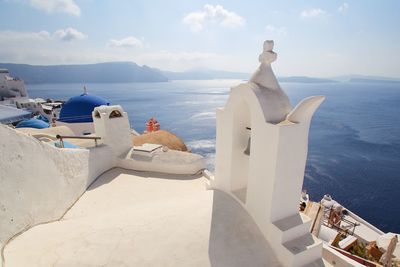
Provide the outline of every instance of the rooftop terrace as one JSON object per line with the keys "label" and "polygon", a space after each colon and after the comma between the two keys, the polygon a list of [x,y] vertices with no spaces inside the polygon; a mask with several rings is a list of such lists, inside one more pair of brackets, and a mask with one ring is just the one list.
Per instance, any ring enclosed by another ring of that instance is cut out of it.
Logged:
{"label": "rooftop terrace", "polygon": [[88,190],[63,217],[60,221],[38,225],[16,237],[4,248],[5,266],[271,266],[280,266],[271,248],[254,222],[240,204],[228,195],[220,191],[206,190],[205,185],[206,179],[202,176],[193,176],[163,175],[132,171],[116,168],[103,174],[92,184]]}

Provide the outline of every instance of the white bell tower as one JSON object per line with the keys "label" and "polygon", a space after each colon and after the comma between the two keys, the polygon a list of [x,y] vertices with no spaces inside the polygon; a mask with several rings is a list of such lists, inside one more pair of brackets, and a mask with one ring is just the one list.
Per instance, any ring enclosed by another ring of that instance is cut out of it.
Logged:
{"label": "white bell tower", "polygon": [[225,191],[241,203],[253,218],[268,241],[274,249],[276,254],[284,266],[302,266],[320,260],[322,252],[322,243],[309,233],[311,221],[307,216],[299,213],[299,201],[303,182],[308,146],[308,134],[312,116],[326,97],[320,96],[310,97],[302,100],[293,110],[286,94],[281,88],[271,68],[271,63],[276,60],[277,56],[272,50],[274,45],[273,41],[265,41],[262,53],[259,58],[260,66],[249,81],[231,89],[230,96],[225,108],[217,109],[216,157],[215,178],[211,184],[212,188]]}

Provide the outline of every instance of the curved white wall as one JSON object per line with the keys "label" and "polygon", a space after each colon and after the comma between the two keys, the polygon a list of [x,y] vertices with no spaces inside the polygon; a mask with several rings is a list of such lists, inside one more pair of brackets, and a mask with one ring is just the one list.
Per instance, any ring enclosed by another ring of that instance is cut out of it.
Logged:
{"label": "curved white wall", "polygon": [[[202,157],[194,154],[184,154],[173,151],[168,151],[168,157],[157,156],[152,162],[144,166],[131,159],[127,159],[126,155],[132,147],[129,120],[127,115],[120,106],[102,106],[95,109],[99,114],[100,119],[94,116],[94,122],[96,130],[96,135],[101,137],[103,145],[88,149],[59,149],[49,144],[43,143],[24,133],[0,124],[0,250],[15,235],[37,224],[60,219],[63,215],[85,191],[90,184],[102,173],[116,166],[136,170],[143,170],[143,166],[149,171],[158,171],[172,173],[196,173],[205,167]],[[123,116],[110,118],[110,114],[116,109]]]}
{"label": "curved white wall", "polygon": [[59,219],[76,200],[83,194],[90,183],[103,172],[115,166],[115,160],[110,158],[111,150],[108,146],[100,146],[89,150],[85,149],[59,149],[48,144],[43,143],[28,135],[0,124],[0,244],[0,249],[16,234],[36,224]]}
{"label": "curved white wall", "polygon": [[146,171],[164,173],[169,174],[188,175],[192,175],[197,173],[202,170],[206,169],[206,165],[202,156],[193,153],[178,151],[170,150],[166,152],[160,151],[153,152],[151,156],[143,156],[139,154],[135,155],[133,147],[125,158],[119,158],[117,162],[117,166],[122,168],[135,170],[140,171]]}

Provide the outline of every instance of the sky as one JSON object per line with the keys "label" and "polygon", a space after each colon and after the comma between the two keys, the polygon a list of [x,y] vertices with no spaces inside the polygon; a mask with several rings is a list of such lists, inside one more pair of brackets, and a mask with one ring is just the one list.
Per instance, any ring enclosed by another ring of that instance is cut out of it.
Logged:
{"label": "sky", "polygon": [[282,76],[302,75],[317,77],[331,77],[341,75],[356,74],[400,77],[400,0],[312,1],[270,1],[232,0],[228,1],[160,0],[0,0],[0,62],[45,65],[94,63],[112,61],[130,61],[164,70],[181,71],[206,68],[251,73],[258,65],[258,57],[262,50],[263,40],[274,39],[278,60],[272,64],[276,73]]}

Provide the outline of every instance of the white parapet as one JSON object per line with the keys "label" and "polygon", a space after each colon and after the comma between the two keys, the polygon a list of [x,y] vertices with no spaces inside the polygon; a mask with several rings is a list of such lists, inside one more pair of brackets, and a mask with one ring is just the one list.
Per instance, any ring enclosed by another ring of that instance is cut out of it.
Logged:
{"label": "white parapet", "polygon": [[[146,171],[170,174],[187,175],[193,175],[200,172],[206,168],[204,158],[200,155],[193,153],[179,151],[166,149],[162,145],[157,145],[160,147],[150,152],[143,152],[138,149],[138,147],[131,148],[125,157],[118,158],[117,163],[118,167],[140,171]],[[144,145],[150,145],[149,143]]]}
{"label": "white parapet", "polygon": [[309,231],[310,220],[299,214],[299,198],[302,188],[308,148],[308,136],[311,119],[317,108],[324,100],[324,96],[317,96],[304,99],[292,110],[288,98],[279,85],[272,71],[271,64],[276,58],[276,54],[272,51],[273,41],[266,41],[259,59],[261,64],[249,82],[240,85],[231,89],[231,93],[225,108],[217,110],[216,157],[216,171],[215,178],[211,183],[211,187],[222,190],[229,193],[241,203],[251,215],[260,228],[265,237],[272,246],[281,262],[285,266],[302,266],[321,259],[322,255],[322,245],[320,241],[312,237]]}

